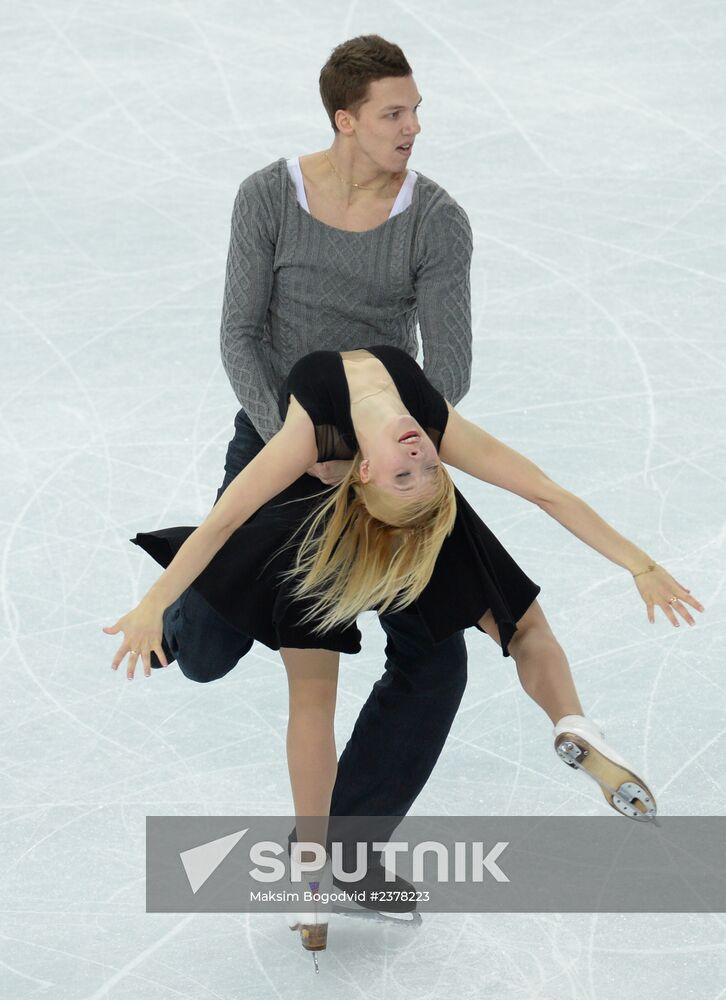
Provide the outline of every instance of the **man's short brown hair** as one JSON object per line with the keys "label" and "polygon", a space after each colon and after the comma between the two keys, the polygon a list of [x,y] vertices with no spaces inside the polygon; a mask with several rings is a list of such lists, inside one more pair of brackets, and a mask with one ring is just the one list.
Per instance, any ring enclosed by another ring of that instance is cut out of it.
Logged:
{"label": "man's short brown hair", "polygon": [[377,34],[359,36],[339,44],[333,51],[320,73],[319,84],[321,98],[335,132],[339,131],[335,123],[336,110],[344,109],[357,116],[362,106],[368,99],[368,90],[370,82],[387,77],[402,77],[410,75],[412,71],[400,47],[384,39]]}

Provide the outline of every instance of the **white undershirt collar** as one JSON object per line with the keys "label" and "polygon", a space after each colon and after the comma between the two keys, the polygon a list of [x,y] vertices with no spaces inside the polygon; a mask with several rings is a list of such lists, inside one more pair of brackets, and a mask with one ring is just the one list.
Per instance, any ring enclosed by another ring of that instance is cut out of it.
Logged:
{"label": "white undershirt collar", "polygon": [[[406,176],[393,205],[389,217],[389,219],[408,208],[412,200],[414,186],[418,175],[415,171],[408,169]],[[287,160],[288,171],[295,185],[298,202],[304,210],[310,214],[299,158],[294,157]]]}

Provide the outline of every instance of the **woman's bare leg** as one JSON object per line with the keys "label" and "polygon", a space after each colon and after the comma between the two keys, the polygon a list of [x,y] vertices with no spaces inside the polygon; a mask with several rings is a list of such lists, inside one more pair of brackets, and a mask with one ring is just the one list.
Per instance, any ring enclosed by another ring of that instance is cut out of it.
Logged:
{"label": "woman's bare leg", "polygon": [[[584,716],[566,657],[551,631],[540,606],[535,600],[517,623],[517,629],[509,644],[509,650],[515,660],[522,687],[547,714],[555,726],[565,716]],[[558,751],[563,760],[585,770],[597,781],[608,804],[619,813],[634,819],[654,819],[656,814],[655,798],[642,778],[603,741],[599,727],[590,720],[582,719],[585,735],[578,740],[569,733],[559,733],[564,755]],[[501,646],[499,631],[489,610],[478,623]]]}
{"label": "woman's bare leg", "polygon": [[289,718],[287,732],[287,758],[296,818],[297,841],[308,841],[325,846],[331,798],[337,771],[337,759],[334,734],[334,719],[337,689],[339,653],[322,649],[302,649],[282,648],[280,652],[287,671],[289,694]]}
{"label": "woman's bare leg", "polygon": [[[509,652],[515,661],[521,685],[525,691],[546,713],[554,724],[566,715],[584,715],[565,653],[552,632],[539,603],[535,600],[517,623],[517,629],[509,644]],[[478,624],[501,646],[499,630],[489,609]]]}

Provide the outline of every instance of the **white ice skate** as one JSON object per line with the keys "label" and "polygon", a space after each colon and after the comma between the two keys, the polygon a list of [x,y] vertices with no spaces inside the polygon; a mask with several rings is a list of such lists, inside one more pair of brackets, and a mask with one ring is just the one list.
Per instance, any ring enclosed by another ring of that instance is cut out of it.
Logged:
{"label": "white ice skate", "polygon": [[[313,894],[309,910],[288,914],[288,925],[292,931],[299,930],[302,945],[305,950],[312,952],[315,972],[319,972],[317,953],[326,949],[329,917],[331,907],[330,902],[325,902],[325,895],[334,892],[330,859],[326,857],[325,864],[319,870],[304,873],[301,881],[292,883],[293,888],[301,894],[308,892]],[[293,858],[298,857],[297,844],[291,844]]]}
{"label": "white ice skate", "polygon": [[616,751],[605,742],[603,731],[597,722],[580,715],[568,715],[559,720],[554,729],[554,747],[559,757],[570,766],[582,770],[598,783],[606,800],[611,807],[623,815],[638,821],[655,821],[657,808],[654,796],[644,781]]}

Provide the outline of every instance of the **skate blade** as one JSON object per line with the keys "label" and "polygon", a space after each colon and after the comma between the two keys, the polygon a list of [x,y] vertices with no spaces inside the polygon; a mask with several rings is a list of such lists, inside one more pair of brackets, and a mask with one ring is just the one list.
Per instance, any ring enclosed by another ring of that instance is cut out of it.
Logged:
{"label": "skate blade", "polygon": [[634,773],[611,760],[594,747],[589,741],[574,733],[564,732],[556,738],[555,747],[558,756],[569,765],[582,770],[598,783],[607,802],[614,810],[627,817],[639,821],[655,822],[657,807],[655,797],[642,779]]}
{"label": "skate blade", "polygon": [[374,920],[397,926],[409,928],[418,928],[422,923],[422,916],[417,910],[400,912],[371,910],[360,907],[353,909],[346,909],[334,907],[334,912],[342,916],[351,917],[355,919]]}
{"label": "skate blade", "polygon": [[382,919],[390,917],[395,921],[407,922],[411,922],[413,915],[416,914],[415,903],[409,909],[397,911],[391,910],[370,908],[363,906],[351,896],[343,900],[340,899],[332,903],[332,912],[347,915],[369,917],[374,914],[380,914]]}

